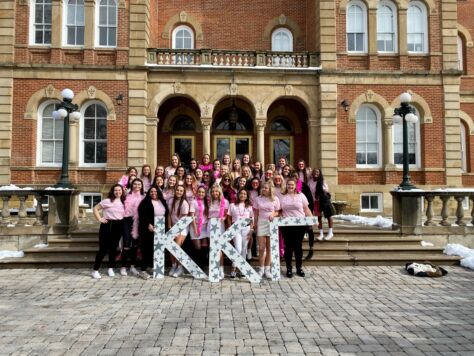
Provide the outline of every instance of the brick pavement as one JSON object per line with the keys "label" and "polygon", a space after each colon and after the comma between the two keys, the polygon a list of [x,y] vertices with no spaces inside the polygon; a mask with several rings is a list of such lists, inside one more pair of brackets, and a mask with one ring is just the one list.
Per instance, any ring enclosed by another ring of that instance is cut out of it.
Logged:
{"label": "brick pavement", "polygon": [[457,267],[448,267],[449,275],[440,279],[425,279],[408,276],[398,267],[312,267],[307,269],[307,278],[295,277],[291,280],[284,278],[279,282],[264,282],[259,285],[252,285],[244,280],[226,280],[216,285],[188,278],[143,281],[134,277],[104,277],[98,281],[91,279],[89,270],[69,269],[31,270],[0,270],[0,355],[156,355],[161,354],[218,355],[250,354],[379,355],[474,355],[474,272]]}

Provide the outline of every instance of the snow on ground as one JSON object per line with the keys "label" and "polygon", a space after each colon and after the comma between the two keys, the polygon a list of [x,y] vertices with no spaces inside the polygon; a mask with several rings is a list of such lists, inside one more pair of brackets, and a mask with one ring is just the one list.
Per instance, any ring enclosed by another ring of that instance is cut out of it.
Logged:
{"label": "snow on ground", "polygon": [[391,228],[392,226],[392,219],[390,218],[385,218],[380,215],[376,216],[375,218],[358,216],[359,215],[344,215],[340,214],[342,215],[335,215],[334,218],[337,219],[351,222],[352,223],[361,225],[378,226],[384,228]]}
{"label": "snow on ground", "polygon": [[42,243],[38,244],[32,247],[37,248],[47,248],[48,246],[48,244],[47,244]]}
{"label": "snow on ground", "polygon": [[0,250],[0,259],[7,258],[13,258],[11,257],[19,258],[24,257],[24,255],[23,251],[14,251]]}
{"label": "snow on ground", "polygon": [[51,191],[56,190],[60,191],[58,190],[75,190],[70,188],[56,187],[48,187],[44,189],[46,190],[50,190]]}
{"label": "snow on ground", "polygon": [[445,248],[444,253],[447,255],[454,255],[459,256],[462,258],[460,262],[461,265],[467,268],[474,269],[474,249],[470,249],[460,244],[448,244]]}

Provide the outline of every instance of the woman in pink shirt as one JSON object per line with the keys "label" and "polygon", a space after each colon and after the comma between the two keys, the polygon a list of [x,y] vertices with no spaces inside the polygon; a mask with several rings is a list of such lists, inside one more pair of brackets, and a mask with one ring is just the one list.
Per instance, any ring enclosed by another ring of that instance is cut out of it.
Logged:
{"label": "woman in pink shirt", "polygon": [[260,276],[264,276],[267,278],[271,278],[271,264],[270,241],[270,222],[273,218],[278,216],[280,208],[280,203],[278,197],[275,196],[273,184],[270,182],[263,182],[261,190],[261,195],[253,200],[253,206],[255,210],[259,256],[259,268],[258,272]]}
{"label": "woman in pink shirt", "polygon": [[171,158],[170,166],[166,166],[164,174],[165,174],[165,182],[170,176],[175,175],[176,175],[176,171],[177,169],[181,164],[180,160],[179,155],[175,153],[175,154],[172,155]]}
{"label": "woman in pink shirt", "polygon": [[209,244],[208,226],[207,228],[208,218],[209,204],[206,196],[207,192],[204,186],[200,186],[197,190],[196,196],[189,204],[194,208],[190,209],[193,222],[190,229],[190,234],[193,245],[197,252],[198,265],[202,267],[206,266],[207,255]]}
{"label": "woman in pink shirt", "polygon": [[137,229],[142,257],[141,262],[141,271],[139,275],[142,279],[147,279],[151,276],[147,272],[147,268],[153,267],[154,236],[155,230],[155,225],[154,221],[156,217],[166,217],[168,213],[168,208],[166,202],[163,197],[161,190],[154,186],[152,186],[138,207]]}
{"label": "woman in pink shirt", "polygon": [[213,167],[213,165],[210,161],[210,156],[209,154],[204,154],[202,157],[200,165],[199,163],[199,168],[204,172],[208,171],[212,171]]}
{"label": "woman in pink shirt", "polygon": [[173,175],[168,178],[165,189],[163,190],[163,194],[166,201],[167,201],[173,197],[175,192],[175,189],[177,185],[177,177]]}
{"label": "woman in pink shirt", "polygon": [[[287,277],[292,279],[292,263],[293,251],[294,251],[296,263],[296,274],[304,278],[305,274],[302,268],[302,257],[303,253],[302,248],[302,243],[306,230],[306,226],[283,226],[281,229],[285,244],[285,258],[287,269]],[[312,216],[307,199],[303,193],[298,193],[296,189],[296,180],[293,178],[289,178],[286,186],[287,190],[285,195],[284,193],[280,199],[281,217],[299,217]]]}
{"label": "woman in pink shirt", "polygon": [[130,272],[134,275],[138,275],[138,272],[135,267],[137,255],[138,243],[138,238],[132,236],[133,222],[138,216],[138,206],[144,197],[143,182],[138,178],[133,181],[130,192],[127,195],[125,199],[125,209],[123,227],[123,247],[121,260],[122,266],[120,274],[126,277],[127,273],[126,268],[130,266]]}
{"label": "woman in pink shirt", "polygon": [[[249,197],[249,192],[245,189],[241,189],[238,193],[238,201],[235,203],[230,205],[227,215],[228,215],[228,226],[235,223],[239,220],[249,218],[251,219],[251,223],[247,226],[236,233],[233,238],[233,242],[234,246],[240,255],[244,258],[246,258],[248,245],[251,239],[254,228],[253,217],[254,219],[253,209]],[[230,278],[234,278],[237,276],[235,263],[234,265],[233,263]]]}
{"label": "woman in pink shirt", "polygon": [[282,195],[286,193],[286,185],[285,181],[283,177],[280,173],[275,172],[273,178],[274,187],[275,191],[275,195],[280,199]]}
{"label": "woman in pink shirt", "polygon": [[191,174],[186,174],[184,181],[185,193],[186,199],[190,205],[194,199],[196,192],[197,188],[196,181],[195,177]]}
{"label": "woman in pink shirt", "polygon": [[[109,267],[108,274],[110,277],[114,277],[115,260],[118,243],[122,235],[124,210],[124,199],[125,199],[123,187],[119,184],[115,184],[110,190],[107,199],[105,199],[95,206],[93,210],[95,218],[101,223],[99,231],[99,251],[97,252],[93,269],[92,277],[99,280],[101,277],[99,269],[103,259],[107,253],[109,257],[108,262]],[[100,211],[102,211],[102,216],[101,218]]]}
{"label": "woman in pink shirt", "polygon": [[[219,233],[225,233],[225,222],[229,205],[228,201],[224,197],[220,187],[218,184],[214,184],[210,190],[210,198],[208,215],[208,219],[217,218],[220,220],[219,229]],[[224,278],[223,256],[221,253],[220,270],[220,279]],[[210,230],[211,224],[208,222],[208,230]],[[210,237],[210,231],[208,232]]]}
{"label": "woman in pink shirt", "polygon": [[[169,228],[176,224],[182,217],[189,215],[190,211],[190,206],[186,199],[185,194],[185,189],[183,185],[178,185],[175,190],[174,197],[168,201],[169,215]],[[183,267],[172,254],[171,259],[172,266],[169,272],[169,276],[178,277],[183,274]],[[175,238],[175,242],[180,246],[182,246],[188,233],[188,227],[178,233]]]}
{"label": "woman in pink shirt", "polygon": [[152,179],[151,168],[149,164],[145,164],[144,166],[143,164],[141,171],[140,178],[143,182],[144,190],[146,193],[150,188],[152,184]]}

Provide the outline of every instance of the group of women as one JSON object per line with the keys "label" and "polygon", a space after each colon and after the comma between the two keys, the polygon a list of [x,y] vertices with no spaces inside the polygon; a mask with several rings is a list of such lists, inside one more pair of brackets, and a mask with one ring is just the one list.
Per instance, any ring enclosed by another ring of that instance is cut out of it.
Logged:
{"label": "group of women", "polygon": [[[252,162],[248,154],[233,160],[226,154],[222,160],[211,160],[207,153],[199,162],[193,158],[185,168],[177,154],[173,154],[169,167],[157,166],[153,176],[150,165],[144,164],[139,175],[136,167],[129,167],[123,177],[111,188],[107,197],[94,207],[94,216],[101,223],[99,233],[99,250],[96,256],[92,278],[100,279],[99,267],[108,252],[108,275],[113,277],[117,259],[121,262],[120,275],[125,276],[129,273],[148,280],[153,263],[154,219],[163,216],[168,230],[184,216],[192,216],[192,224],[175,235],[175,242],[181,246],[189,239],[192,243],[194,261],[204,268],[208,263],[210,219],[218,218],[220,233],[241,219],[250,219],[251,223],[233,236],[233,246],[243,258],[252,259],[252,253],[259,258],[257,271],[262,277],[271,278],[270,223],[275,217],[293,217],[318,216],[319,240],[330,240],[333,236],[333,211],[327,186],[320,169],[307,167],[304,160],[299,160],[294,168],[281,156],[277,165],[269,164],[264,168],[260,162]],[[305,276],[302,266],[303,253],[302,244],[305,234],[308,235],[310,249],[306,258],[310,259],[313,253],[314,235],[312,226],[289,226],[280,228],[280,253],[285,259],[288,278],[293,276],[292,261],[295,254],[296,274],[301,277]],[[171,255],[171,264],[168,274],[174,277],[182,275],[184,271],[180,263]],[[323,234],[322,215],[328,220],[329,229],[327,235]],[[232,265],[229,278],[240,276],[237,267]],[[220,279],[224,278],[224,259],[221,255],[220,268]],[[119,258],[116,253],[122,240]],[[141,272],[137,270],[139,260]]]}

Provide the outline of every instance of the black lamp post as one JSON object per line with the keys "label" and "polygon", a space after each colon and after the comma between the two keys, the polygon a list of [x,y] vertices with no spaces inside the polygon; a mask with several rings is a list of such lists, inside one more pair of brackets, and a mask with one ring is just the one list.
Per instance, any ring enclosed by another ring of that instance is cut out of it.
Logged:
{"label": "black lamp post", "polygon": [[411,106],[409,104],[411,100],[411,95],[408,93],[403,93],[400,98],[401,100],[401,105],[399,108],[395,108],[394,112],[393,121],[394,124],[403,123],[403,179],[399,187],[403,190],[410,190],[416,188],[410,181],[409,171],[408,142],[408,123],[415,123],[418,121],[418,117],[415,114],[415,109]]}
{"label": "black lamp post", "polygon": [[63,143],[62,166],[61,172],[61,176],[59,182],[54,186],[60,188],[71,188],[73,187],[69,180],[69,176],[68,172],[69,168],[69,119],[73,120],[77,120],[80,118],[80,114],[78,111],[78,105],[71,103],[74,96],[73,90],[68,89],[64,89],[61,93],[63,100],[59,105],[58,110],[53,112],[53,118],[57,119],[61,118],[64,120]]}

